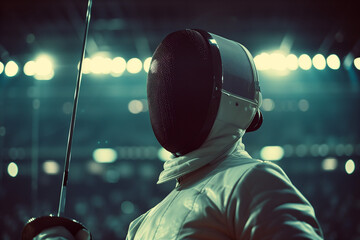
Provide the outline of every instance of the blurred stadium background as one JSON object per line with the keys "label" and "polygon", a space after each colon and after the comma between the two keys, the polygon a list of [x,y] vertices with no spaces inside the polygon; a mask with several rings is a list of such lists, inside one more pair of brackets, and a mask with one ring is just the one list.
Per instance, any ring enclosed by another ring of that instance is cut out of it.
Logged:
{"label": "blurred stadium background", "polygon": [[[259,72],[264,101],[263,105],[264,123],[259,131],[245,135],[244,141],[250,154],[254,157],[277,162],[287,173],[294,183],[313,205],[327,239],[360,239],[360,194],[359,190],[360,160],[359,92],[360,74],[360,18],[356,1],[323,0],[317,1],[255,0],[251,1],[209,0],[190,1],[142,0],[123,1],[105,0],[94,0],[73,146],[66,215],[82,222],[90,229],[96,239],[124,239],[130,221],[161,200],[175,184],[155,185],[157,177],[168,154],[160,147],[152,133],[148,117],[146,98],[146,75],[151,55],[160,41],[170,32],[185,28],[200,28],[237,41],[247,46],[254,56]],[[34,1],[15,0],[1,2],[0,14],[0,240],[19,239],[21,229],[30,217],[56,213],[78,64],[80,57],[86,5],[86,0]]]}

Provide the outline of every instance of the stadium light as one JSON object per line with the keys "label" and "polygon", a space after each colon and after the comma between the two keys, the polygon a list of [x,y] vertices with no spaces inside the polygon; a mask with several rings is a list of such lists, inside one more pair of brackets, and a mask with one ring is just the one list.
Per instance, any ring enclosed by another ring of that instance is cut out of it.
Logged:
{"label": "stadium light", "polygon": [[354,59],[354,65],[359,71],[360,69],[360,57],[358,57]]}
{"label": "stadium light", "polygon": [[270,54],[270,65],[273,70],[279,70],[277,71],[285,70],[287,66],[286,62],[286,58],[285,57],[282,53],[277,52],[273,52],[275,53]]}
{"label": "stadium light", "polygon": [[289,54],[286,58],[286,62],[287,66],[288,69],[293,71],[298,69],[298,60],[297,56],[293,54]]}
{"label": "stadium light", "polygon": [[18,174],[18,167],[16,163],[12,162],[11,161],[8,165],[7,170],[8,174],[12,177],[16,177]]}
{"label": "stadium light", "polygon": [[[82,69],[82,72],[85,74],[89,74],[91,71],[91,59],[89,58],[84,58]],[[79,66],[78,64],[78,68],[79,70]]]}
{"label": "stadium light", "polygon": [[112,65],[112,59],[108,58],[109,57],[104,57],[102,61],[102,72],[100,73],[105,74],[109,74],[111,72],[112,68],[111,69]]}
{"label": "stadium light", "polygon": [[348,159],[350,160],[347,160],[345,166],[345,170],[347,174],[352,174],[354,172],[355,168],[355,163],[352,159]]}
{"label": "stadium light", "polygon": [[94,74],[102,74],[102,73],[107,71],[106,67],[110,67],[111,66],[106,66],[105,62],[105,58],[101,56],[96,56],[92,58],[90,64],[91,62],[91,72]]}
{"label": "stadium light", "polygon": [[43,162],[43,169],[45,173],[51,175],[55,175],[59,173],[60,172],[60,168],[59,164],[56,161],[50,160]]}
{"label": "stadium light", "polygon": [[18,72],[19,67],[18,66],[14,61],[9,61],[5,66],[5,73],[8,77],[12,77],[16,75]]}
{"label": "stadium light", "polygon": [[126,62],[124,58],[120,57],[117,57],[113,59],[111,65],[111,71],[114,76],[119,76],[123,74],[126,69]]}
{"label": "stadium light", "polygon": [[[34,68],[35,70],[34,78],[37,80],[50,80],[52,79],[54,75],[53,62],[52,58],[48,55],[44,54],[40,54],[35,60],[35,64],[34,65],[30,64],[30,66]],[[29,70],[31,74],[33,70]]]}
{"label": "stadium light", "polygon": [[142,102],[139,100],[131,100],[128,105],[128,107],[129,111],[133,114],[137,114],[143,111],[144,110],[144,106]]}
{"label": "stadium light", "polygon": [[271,67],[270,60],[270,55],[267,53],[264,52],[254,57],[254,62],[256,66],[257,69],[261,71],[263,70],[267,70]]}
{"label": "stadium light", "polygon": [[4,65],[1,61],[0,63],[0,75],[3,71],[4,69]]}
{"label": "stadium light", "polygon": [[336,158],[328,157],[330,158],[325,158],[322,162],[322,169],[325,171],[332,171],[336,169],[338,164],[338,162]]}
{"label": "stadium light", "polygon": [[334,70],[336,70],[340,68],[340,61],[339,57],[335,54],[332,54],[328,56],[326,60],[329,67],[330,68]]}
{"label": "stadium light", "polygon": [[143,66],[145,72],[148,72],[150,67],[151,59],[153,58],[149,57],[145,59]]}
{"label": "stadium light", "polygon": [[313,57],[312,62],[313,64],[316,69],[321,70],[325,69],[326,65],[326,61],[324,56],[321,54],[317,54]]}
{"label": "stadium light", "polygon": [[126,68],[129,73],[135,74],[140,72],[142,68],[142,63],[140,59],[136,58],[131,58],[127,63]]}
{"label": "stadium light", "polygon": [[34,76],[36,73],[36,65],[35,61],[28,61],[24,66],[23,71],[25,75],[30,76]]}
{"label": "stadium light", "polygon": [[261,107],[264,111],[273,111],[275,107],[275,103],[272,99],[268,98],[264,98],[266,99],[263,99]]}
{"label": "stadium light", "polygon": [[114,149],[110,148],[97,148],[99,149],[95,149],[93,153],[93,158],[96,162],[101,163],[111,163],[116,161],[117,157],[117,153]]}
{"label": "stadium light", "polygon": [[312,65],[311,59],[308,54],[303,54],[299,57],[298,61],[299,59],[299,67],[303,69],[304,70],[308,70],[310,69]]}
{"label": "stadium light", "polygon": [[284,155],[284,149],[280,146],[266,146],[262,148],[260,152],[260,155],[263,160],[277,161],[282,159]]}

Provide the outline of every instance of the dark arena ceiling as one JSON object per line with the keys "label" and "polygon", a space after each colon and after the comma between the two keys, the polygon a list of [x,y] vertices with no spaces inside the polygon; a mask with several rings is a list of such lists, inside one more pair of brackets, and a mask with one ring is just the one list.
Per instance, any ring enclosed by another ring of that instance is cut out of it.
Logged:
{"label": "dark arena ceiling", "polygon": [[[264,0],[242,1],[225,0],[221,1],[196,1],[134,0],[130,1],[94,0],[90,30],[88,54],[98,51],[107,51],[137,55],[150,55],[154,49],[164,36],[173,31],[185,28],[199,28],[225,36],[243,43],[254,53],[270,48],[277,48],[285,41],[289,42],[291,49],[311,53],[320,52],[324,54],[335,53],[342,57],[350,53],[358,56],[360,52],[358,3],[354,1],[323,0],[319,1],[288,1],[284,0],[268,1]],[[86,7],[86,1],[72,0],[53,1],[37,0],[33,1],[19,0],[5,1],[0,9],[1,37],[0,51],[2,60],[8,57],[30,54],[39,50],[46,50],[68,55],[75,58],[81,46],[80,38],[83,32]]]}

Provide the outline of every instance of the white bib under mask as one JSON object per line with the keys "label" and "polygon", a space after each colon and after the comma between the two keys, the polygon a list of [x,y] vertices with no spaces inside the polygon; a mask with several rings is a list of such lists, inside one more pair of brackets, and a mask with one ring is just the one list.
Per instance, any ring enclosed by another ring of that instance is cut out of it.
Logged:
{"label": "white bib under mask", "polygon": [[242,138],[245,132],[246,131],[233,125],[220,120],[216,119],[213,127],[206,141],[197,149],[182,156],[176,157],[166,161],[163,166],[164,170],[160,174],[157,184],[160,184],[178,178],[196,170],[214,161],[219,160],[231,154],[235,154],[240,158],[252,158],[245,150],[245,146],[242,142]]}

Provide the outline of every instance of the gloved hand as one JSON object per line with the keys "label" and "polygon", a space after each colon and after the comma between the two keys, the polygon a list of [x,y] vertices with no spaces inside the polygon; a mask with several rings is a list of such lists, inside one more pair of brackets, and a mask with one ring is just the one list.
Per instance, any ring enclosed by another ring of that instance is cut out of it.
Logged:
{"label": "gloved hand", "polygon": [[92,239],[91,235],[85,227],[84,225],[77,221],[72,219],[50,215],[51,216],[44,216],[30,219],[23,229],[21,239],[24,240],[90,240]]}
{"label": "gloved hand", "polygon": [[88,231],[84,229],[79,230],[74,237],[65,227],[59,226],[58,226],[46,229],[39,234],[35,237],[34,236],[33,240],[90,240],[90,235]]}

